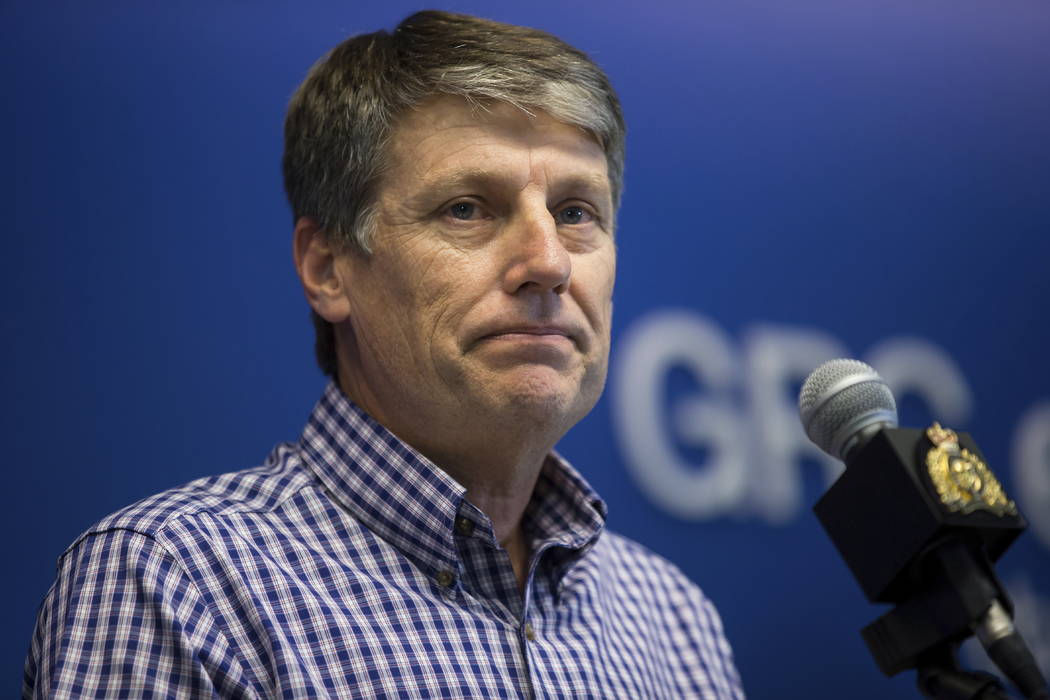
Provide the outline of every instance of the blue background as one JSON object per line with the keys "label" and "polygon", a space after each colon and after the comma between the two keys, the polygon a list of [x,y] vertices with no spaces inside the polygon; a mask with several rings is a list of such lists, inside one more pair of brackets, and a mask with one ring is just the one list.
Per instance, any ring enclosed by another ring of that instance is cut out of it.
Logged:
{"label": "blue background", "polygon": [[[511,5],[453,1],[442,7],[547,29],[588,52],[606,69],[620,93],[629,126],[627,187],[620,219],[614,358],[624,333],[651,314],[672,307],[707,318],[735,348],[760,324],[820,330],[859,355],[888,337],[918,336],[948,351],[975,401],[966,423],[1010,491],[1015,483],[1011,442],[1021,418],[1050,398],[1047,368],[1050,235],[1050,5],[1044,2],[837,0],[602,3],[537,1]],[[91,522],[134,500],[194,478],[258,464],[276,441],[295,439],[324,382],[312,358],[312,329],[290,259],[290,219],[280,182],[281,127],[285,103],[314,60],[348,35],[394,25],[419,4],[391,0],[375,7],[346,3],[6,3],[0,13],[5,86],[1,147],[7,254],[2,261],[4,529],[2,677],[17,688],[37,606],[51,583],[56,556]],[[912,696],[911,678],[882,679],[856,632],[875,616],[808,509],[826,486],[818,467],[804,459],[798,472],[805,506],[777,525],[741,512],[702,520],[677,518],[638,488],[615,436],[611,381],[606,397],[561,447],[611,503],[611,526],[677,561],[719,605],[750,697],[877,698]],[[1050,541],[1027,533],[1006,557],[1000,571],[1035,595],[1027,632],[1050,666]],[[903,399],[902,423],[919,426],[935,416],[921,400]],[[672,376],[667,395],[706,389]],[[682,450],[702,471],[706,455]]]}

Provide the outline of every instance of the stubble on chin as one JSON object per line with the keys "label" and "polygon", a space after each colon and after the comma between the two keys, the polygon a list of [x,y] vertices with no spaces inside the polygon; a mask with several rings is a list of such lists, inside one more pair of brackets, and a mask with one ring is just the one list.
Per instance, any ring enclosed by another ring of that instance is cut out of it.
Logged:
{"label": "stubble on chin", "polygon": [[572,372],[559,372],[549,368],[530,368],[516,372],[511,370],[498,377],[489,377],[475,386],[475,397],[478,420],[483,424],[500,425],[502,430],[529,431],[560,436],[590,412],[602,392],[605,374],[604,367],[582,370],[574,377]]}

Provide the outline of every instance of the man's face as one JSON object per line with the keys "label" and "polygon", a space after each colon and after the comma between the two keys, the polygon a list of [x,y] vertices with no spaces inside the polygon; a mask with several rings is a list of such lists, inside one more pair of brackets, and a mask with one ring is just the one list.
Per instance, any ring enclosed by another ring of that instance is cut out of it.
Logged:
{"label": "man's face", "polygon": [[380,181],[376,228],[370,257],[351,253],[336,260],[350,303],[350,322],[339,327],[343,389],[375,417],[406,439],[424,423],[479,428],[509,421],[555,425],[562,433],[589,411],[601,394],[607,367],[615,261],[612,227],[614,214],[603,150],[591,137],[538,111],[534,117],[501,102],[474,109],[459,98],[441,97],[409,112],[393,132],[390,166]]}

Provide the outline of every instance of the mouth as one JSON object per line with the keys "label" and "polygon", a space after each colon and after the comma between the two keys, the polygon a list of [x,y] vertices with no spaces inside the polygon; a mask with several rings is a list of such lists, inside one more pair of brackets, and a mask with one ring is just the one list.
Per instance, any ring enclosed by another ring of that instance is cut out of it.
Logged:
{"label": "mouth", "polygon": [[479,339],[477,343],[498,342],[532,344],[541,345],[561,345],[570,343],[575,346],[579,344],[577,340],[579,336],[573,329],[562,325],[552,324],[525,325],[501,327],[485,333]]}

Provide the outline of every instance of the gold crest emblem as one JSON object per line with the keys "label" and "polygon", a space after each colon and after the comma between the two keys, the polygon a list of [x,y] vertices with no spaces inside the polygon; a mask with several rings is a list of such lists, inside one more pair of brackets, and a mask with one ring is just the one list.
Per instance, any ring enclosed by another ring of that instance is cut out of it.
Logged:
{"label": "gold crest emblem", "polygon": [[1007,498],[1000,483],[984,462],[968,450],[960,447],[956,433],[939,425],[936,421],[925,433],[934,446],[926,455],[926,463],[930,477],[942,502],[949,510],[966,514],[981,510],[989,511],[999,516],[1017,514],[1016,504]]}

